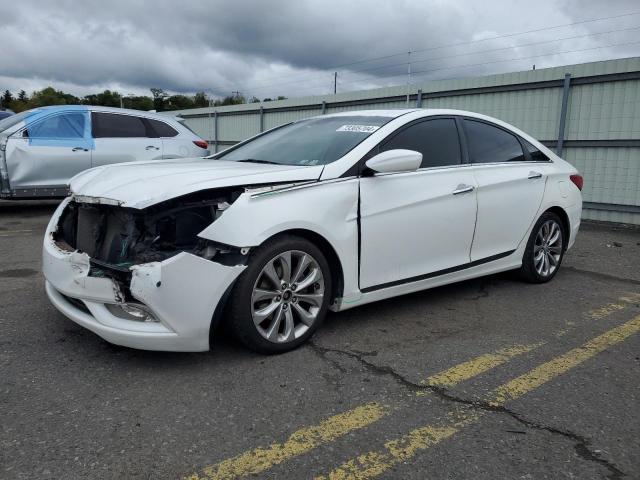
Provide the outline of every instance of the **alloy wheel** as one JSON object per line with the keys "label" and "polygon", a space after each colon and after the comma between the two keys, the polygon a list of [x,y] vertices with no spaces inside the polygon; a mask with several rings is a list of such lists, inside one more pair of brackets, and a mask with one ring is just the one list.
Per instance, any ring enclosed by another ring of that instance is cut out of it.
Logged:
{"label": "alloy wheel", "polygon": [[540,226],[535,239],[533,252],[534,256],[533,260],[536,271],[541,277],[548,277],[552,275],[558,267],[561,259],[563,244],[563,239],[562,230],[559,224],[554,220],[548,220]]}
{"label": "alloy wheel", "polygon": [[323,304],[325,293],[325,283],[322,271],[316,259],[308,253],[297,250],[290,250],[279,254],[267,262],[258,276],[253,288],[251,299],[251,308],[254,325],[262,337],[274,343],[284,343],[292,341],[303,335],[315,322]]}

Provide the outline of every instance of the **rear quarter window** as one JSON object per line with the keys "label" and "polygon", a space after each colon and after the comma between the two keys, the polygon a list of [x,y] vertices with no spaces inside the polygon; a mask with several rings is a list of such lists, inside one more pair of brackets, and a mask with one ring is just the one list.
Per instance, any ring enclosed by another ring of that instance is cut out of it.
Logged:
{"label": "rear quarter window", "polygon": [[532,161],[537,161],[546,162],[550,161],[549,157],[543,153],[536,147],[527,141],[523,139],[523,142],[529,154]]}
{"label": "rear quarter window", "polygon": [[177,136],[179,132],[172,127],[166,123],[158,120],[151,119],[147,119],[147,120],[158,137],[173,137]]}

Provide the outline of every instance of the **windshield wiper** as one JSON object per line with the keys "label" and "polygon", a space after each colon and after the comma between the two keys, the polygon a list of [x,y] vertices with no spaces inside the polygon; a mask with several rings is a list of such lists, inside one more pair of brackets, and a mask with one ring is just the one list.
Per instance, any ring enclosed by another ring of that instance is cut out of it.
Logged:
{"label": "windshield wiper", "polygon": [[267,160],[255,159],[243,159],[241,160],[237,160],[237,162],[255,163],[266,164],[281,165],[280,163]]}

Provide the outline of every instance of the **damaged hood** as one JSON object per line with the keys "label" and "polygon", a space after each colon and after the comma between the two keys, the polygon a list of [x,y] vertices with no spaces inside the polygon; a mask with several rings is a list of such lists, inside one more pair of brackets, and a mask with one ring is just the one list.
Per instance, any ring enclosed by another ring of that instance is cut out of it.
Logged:
{"label": "damaged hood", "polygon": [[222,187],[316,180],[320,177],[324,166],[298,166],[262,164],[198,158],[125,163],[103,166],[84,171],[71,179],[70,188],[73,195],[81,197],[91,197],[101,203],[117,204],[128,207],[141,209],[166,200],[198,191]]}

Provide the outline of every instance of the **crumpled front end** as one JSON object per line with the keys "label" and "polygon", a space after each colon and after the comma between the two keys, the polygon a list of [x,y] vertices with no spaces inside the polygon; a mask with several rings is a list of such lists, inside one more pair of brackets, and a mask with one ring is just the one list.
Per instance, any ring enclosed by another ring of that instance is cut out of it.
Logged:
{"label": "crumpled front end", "polygon": [[92,331],[111,343],[139,349],[177,351],[203,351],[209,349],[209,334],[214,314],[225,294],[244,268],[242,255],[231,248],[212,244],[196,236],[203,227],[215,220],[234,198],[232,192],[223,192],[213,199],[191,198],[149,210],[126,209],[86,199],[81,203],[68,198],[58,208],[47,227],[43,249],[43,267],[47,293],[54,306],[69,318]]}

